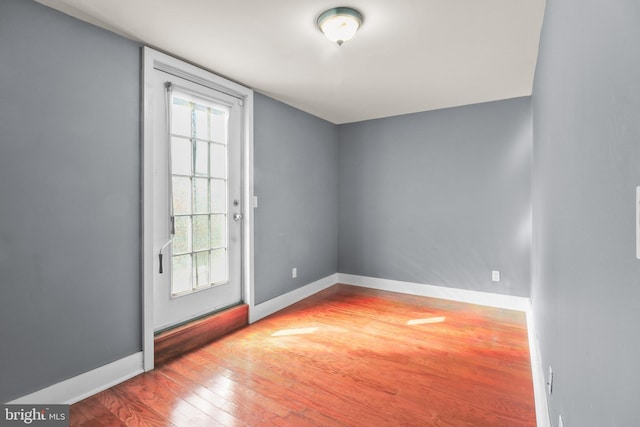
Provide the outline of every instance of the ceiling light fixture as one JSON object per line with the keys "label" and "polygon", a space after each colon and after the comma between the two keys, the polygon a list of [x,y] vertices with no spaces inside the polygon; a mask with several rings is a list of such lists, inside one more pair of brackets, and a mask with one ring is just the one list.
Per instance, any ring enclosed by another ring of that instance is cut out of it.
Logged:
{"label": "ceiling light fixture", "polygon": [[318,27],[327,38],[340,46],[346,41],[351,39],[362,24],[363,20],[362,14],[358,11],[352,8],[346,7],[340,7],[327,10],[318,17],[317,22]]}

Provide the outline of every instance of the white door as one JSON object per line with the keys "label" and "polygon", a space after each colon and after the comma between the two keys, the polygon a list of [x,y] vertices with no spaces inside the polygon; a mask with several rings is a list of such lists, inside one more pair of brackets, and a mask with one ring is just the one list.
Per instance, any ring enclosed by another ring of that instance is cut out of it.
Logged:
{"label": "white door", "polygon": [[156,254],[154,264],[154,330],[157,331],[239,303],[242,298],[241,263],[242,250],[241,141],[243,107],[240,99],[154,68],[152,81],[153,117],[153,237]]}

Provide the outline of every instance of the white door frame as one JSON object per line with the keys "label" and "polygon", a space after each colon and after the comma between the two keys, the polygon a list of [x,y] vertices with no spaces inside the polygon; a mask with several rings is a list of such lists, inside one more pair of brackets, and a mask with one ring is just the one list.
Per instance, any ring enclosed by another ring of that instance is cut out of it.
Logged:
{"label": "white door frame", "polygon": [[164,99],[153,99],[151,82],[154,69],[158,69],[205,86],[243,99],[242,136],[241,140],[242,150],[242,202],[244,219],[242,225],[242,289],[243,301],[253,308],[254,268],[254,256],[253,177],[254,173],[253,162],[253,91],[245,87],[148,47],[143,47],[142,113],[143,123],[141,130],[142,148],[141,152],[142,228],[142,289],[143,367],[146,372],[154,368],[154,347],[153,286],[154,264],[159,248],[154,248],[153,241],[153,155],[154,145],[152,140],[153,118],[152,102],[164,102]]}

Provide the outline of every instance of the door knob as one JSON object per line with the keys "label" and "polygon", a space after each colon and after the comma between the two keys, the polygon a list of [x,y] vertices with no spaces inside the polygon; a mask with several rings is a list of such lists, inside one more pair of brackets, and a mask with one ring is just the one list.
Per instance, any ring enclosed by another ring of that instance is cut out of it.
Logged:
{"label": "door knob", "polygon": [[238,222],[239,221],[243,219],[243,214],[241,213],[235,213],[233,216],[234,221]]}

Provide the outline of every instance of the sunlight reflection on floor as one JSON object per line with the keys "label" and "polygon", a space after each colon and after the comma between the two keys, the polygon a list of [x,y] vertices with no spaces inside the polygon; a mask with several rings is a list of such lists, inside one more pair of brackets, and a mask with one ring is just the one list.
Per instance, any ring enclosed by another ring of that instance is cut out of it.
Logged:
{"label": "sunlight reflection on floor", "polygon": [[445,321],[447,317],[431,317],[433,318],[415,319],[410,320],[405,324],[410,325],[419,325],[424,324],[441,323]]}
{"label": "sunlight reflection on floor", "polygon": [[283,336],[296,335],[310,334],[314,332],[319,328],[316,327],[312,327],[308,328],[290,329],[281,330],[276,332],[271,335],[273,337]]}

